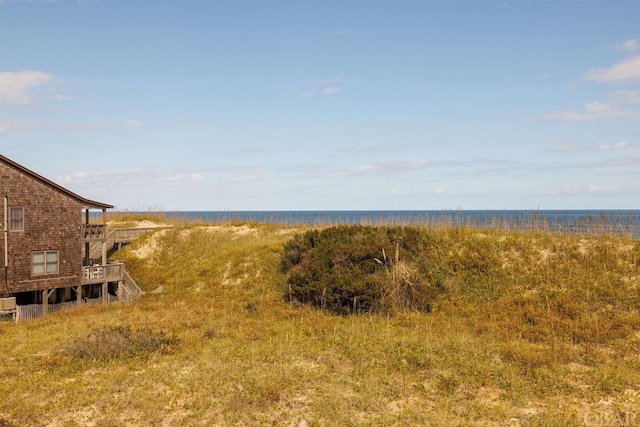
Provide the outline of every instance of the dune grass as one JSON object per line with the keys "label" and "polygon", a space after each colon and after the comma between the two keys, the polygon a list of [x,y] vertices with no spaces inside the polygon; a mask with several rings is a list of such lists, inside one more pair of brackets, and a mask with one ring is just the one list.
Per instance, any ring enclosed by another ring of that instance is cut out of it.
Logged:
{"label": "dune grass", "polygon": [[[445,290],[427,314],[409,310],[390,315],[372,313],[342,316],[286,301],[286,276],[279,268],[284,243],[309,227],[267,225],[183,223],[173,229],[151,233],[116,253],[146,292],[163,285],[161,294],[148,293],[135,303],[82,306],[16,325],[0,323],[0,376],[0,426],[267,425],[349,425],[518,426],[640,425],[640,242],[628,238],[555,235],[539,232],[508,232],[446,227],[430,230],[437,242],[428,252]],[[77,357],[69,350],[102,345],[117,349],[107,357]]]}

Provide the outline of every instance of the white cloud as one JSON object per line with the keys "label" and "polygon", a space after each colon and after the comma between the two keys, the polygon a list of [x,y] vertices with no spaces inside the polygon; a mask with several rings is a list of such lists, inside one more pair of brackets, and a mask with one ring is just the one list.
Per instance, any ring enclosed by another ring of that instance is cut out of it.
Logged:
{"label": "white cloud", "polygon": [[580,192],[580,189],[575,186],[565,185],[560,188],[553,189],[548,193],[550,194],[557,195],[576,194]]}
{"label": "white cloud", "polygon": [[593,185],[593,184],[588,186],[587,191],[591,193],[598,192],[615,192],[619,189],[618,188],[617,186],[611,186]]}
{"label": "white cloud", "polygon": [[87,187],[100,186],[107,182],[116,187],[123,187],[132,186],[146,182],[153,181],[151,171],[139,168],[133,170],[127,171],[95,172],[97,171],[76,171],[59,178],[58,181],[62,185],[70,187]]}
{"label": "white cloud", "polygon": [[353,166],[347,169],[324,171],[318,170],[318,167],[313,167],[305,177],[318,178],[330,178],[353,177],[372,175],[403,173],[418,170],[424,170],[439,167],[444,167],[460,165],[460,162],[441,161],[435,162],[416,160],[418,161],[395,162],[382,162],[378,163]]}
{"label": "white cloud", "polygon": [[392,143],[387,144],[363,145],[345,147],[345,151],[351,153],[357,153],[374,152],[378,153],[391,152],[400,152],[421,147],[421,144]]}
{"label": "white cloud", "polygon": [[171,175],[164,177],[158,177],[157,181],[161,182],[178,183],[182,181],[184,181],[185,177],[184,175],[177,174],[175,175]]}
{"label": "white cloud", "polygon": [[65,96],[60,94],[53,94],[51,95],[45,95],[44,98],[49,99],[61,101],[69,101],[77,99],[74,97]]}
{"label": "white cloud", "polygon": [[253,182],[260,180],[263,176],[263,172],[260,170],[255,174],[249,174],[239,175],[229,179],[226,182],[230,184],[239,184]]}
{"label": "white cloud", "polygon": [[595,102],[585,104],[582,110],[572,111],[564,111],[548,114],[543,117],[546,119],[555,120],[559,120],[567,122],[577,122],[593,120],[620,118],[632,119],[640,116],[640,111],[630,109],[626,109],[615,103],[607,104]]}
{"label": "white cloud", "polygon": [[608,144],[600,145],[595,148],[595,151],[607,151],[623,149],[628,147],[630,146],[629,142],[621,141],[614,144]]}
{"label": "white cloud", "polygon": [[199,183],[204,181],[208,175],[202,172],[194,172],[175,170],[137,168],[130,170],[110,171],[106,172],[88,171],[76,171],[59,178],[58,182],[62,185],[73,188],[102,186],[106,182],[117,187],[133,187],[150,185],[154,184],[180,186]]}
{"label": "white cloud", "polygon": [[611,102],[616,103],[626,103],[631,104],[636,103],[640,103],[640,91],[626,90],[622,90],[620,91],[615,91],[611,96]]}
{"label": "white cloud", "polygon": [[231,184],[236,184],[250,182],[255,181],[255,176],[249,175],[242,175],[229,179],[227,182]]}
{"label": "white cloud", "polygon": [[575,110],[556,112],[544,116],[545,119],[555,120],[559,120],[567,122],[578,122],[592,120],[597,120],[619,118],[633,119],[640,116],[640,111],[632,109],[626,107],[625,104],[633,104],[640,103],[640,91],[628,90],[619,90],[614,92],[609,95],[607,101],[603,103],[599,102],[594,102],[588,103],[580,110]]}
{"label": "white cloud", "polygon": [[589,70],[583,74],[583,80],[592,81],[599,83],[610,83],[631,82],[640,81],[640,55],[635,55],[615,64],[609,68],[598,68]]}
{"label": "white cloud", "polygon": [[634,167],[640,166],[640,157],[630,157],[626,156],[628,157],[613,159],[609,159],[602,162],[592,166],[603,167],[609,167],[611,166],[618,167],[622,166],[623,167],[633,166]]}
{"label": "white cloud", "polygon": [[206,175],[202,173],[191,173],[191,183],[198,183],[203,181],[206,177]]}
{"label": "white cloud", "polygon": [[621,43],[616,43],[609,46],[619,50],[621,50],[631,52],[635,51],[640,50],[640,45],[637,40],[638,39],[631,39]]}
{"label": "white cloud", "polygon": [[619,190],[617,186],[601,185],[592,184],[585,186],[581,186],[565,185],[559,188],[554,189],[548,192],[549,194],[556,195],[587,195],[597,193],[614,193]]}
{"label": "white cloud", "polygon": [[317,80],[312,80],[308,81],[308,85],[314,86],[302,93],[302,97],[309,98],[319,94],[324,95],[333,95],[343,90],[343,87],[336,85],[341,82],[341,77],[335,77],[331,78]]}
{"label": "white cloud", "polygon": [[332,77],[334,78],[330,78],[318,80],[311,80],[310,79],[309,84],[316,86],[332,85],[341,82],[341,78],[339,77]]}
{"label": "white cloud", "polygon": [[632,145],[627,142],[622,141],[612,144],[606,144],[595,146],[580,146],[576,145],[568,146],[561,146],[548,150],[554,152],[574,152],[597,151],[608,151],[619,150],[627,148]]}
{"label": "white cloud", "polygon": [[44,128],[45,126],[39,123],[29,122],[21,120],[9,120],[11,121],[0,122],[0,135],[4,134],[11,131],[21,131],[40,130]]}
{"label": "white cloud", "polygon": [[128,119],[123,122],[124,125],[129,126],[136,127],[143,126],[144,123],[141,121],[132,119]]}
{"label": "white cloud", "polygon": [[439,187],[435,189],[434,192],[436,195],[440,195],[445,193],[445,189],[441,187]]}
{"label": "white cloud", "polygon": [[90,132],[113,127],[112,125],[104,122],[96,121],[89,123],[82,124],[74,123],[66,123],[50,124],[38,122],[31,122],[18,119],[0,122],[0,135],[10,132],[46,131],[67,132]]}
{"label": "white cloud", "polygon": [[343,90],[343,88],[342,87],[328,86],[322,91],[322,95],[332,95],[337,93]]}
{"label": "white cloud", "polygon": [[106,128],[110,126],[106,123],[98,121],[95,122],[84,124],[63,123],[58,125],[53,125],[49,126],[50,129],[59,131],[82,132],[88,132]]}
{"label": "white cloud", "polygon": [[55,78],[51,74],[40,71],[23,71],[19,72],[4,72],[0,73],[0,103],[11,105],[30,105],[32,101],[29,95],[29,91],[33,89],[51,82]]}
{"label": "white cloud", "polygon": [[205,173],[201,173],[195,172],[187,173],[179,171],[172,174],[168,171],[156,170],[158,171],[152,171],[152,176],[153,182],[158,183],[168,183],[178,185],[194,184],[202,182],[206,177]]}

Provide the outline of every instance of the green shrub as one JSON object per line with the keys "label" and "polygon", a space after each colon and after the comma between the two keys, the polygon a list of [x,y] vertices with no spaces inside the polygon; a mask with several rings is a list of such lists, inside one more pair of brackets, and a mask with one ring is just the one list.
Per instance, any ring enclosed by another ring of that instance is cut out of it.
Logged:
{"label": "green shrub", "polygon": [[285,245],[281,263],[283,271],[287,273],[287,293],[289,298],[340,314],[367,312],[373,310],[387,312],[408,308],[429,312],[432,302],[441,290],[438,280],[429,280],[429,266],[424,254],[431,235],[414,227],[386,227],[336,226],[319,231],[313,230],[296,236]]}

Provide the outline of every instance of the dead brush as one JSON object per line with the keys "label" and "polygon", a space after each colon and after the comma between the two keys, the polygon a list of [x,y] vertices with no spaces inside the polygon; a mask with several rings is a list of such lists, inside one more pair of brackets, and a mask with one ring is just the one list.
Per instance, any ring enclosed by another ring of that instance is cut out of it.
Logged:
{"label": "dead brush", "polygon": [[111,325],[92,331],[89,335],[68,340],[59,350],[59,354],[78,360],[106,361],[113,359],[122,359],[146,353],[161,352],[168,352],[179,344],[179,339],[175,336],[160,332],[154,332],[146,328],[134,329],[127,325]]}

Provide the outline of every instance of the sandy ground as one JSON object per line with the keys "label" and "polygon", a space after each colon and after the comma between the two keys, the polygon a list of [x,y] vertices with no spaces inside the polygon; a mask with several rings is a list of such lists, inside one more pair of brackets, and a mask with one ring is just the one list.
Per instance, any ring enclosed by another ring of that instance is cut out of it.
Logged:
{"label": "sandy ground", "polygon": [[[247,225],[234,226],[218,225],[212,225],[208,226],[199,226],[192,228],[185,229],[180,231],[180,237],[184,239],[188,238],[191,234],[197,231],[202,231],[210,233],[228,233],[234,236],[253,236],[257,235],[258,230]],[[155,232],[141,245],[132,252],[136,257],[152,261],[157,251],[159,241],[170,229],[164,229]],[[158,224],[148,221],[142,221],[137,224],[136,228],[151,228],[172,227],[167,224]]]}
{"label": "sandy ground", "polygon": [[[147,220],[142,220],[144,221],[134,221],[135,225],[130,228],[157,228],[172,227],[172,225],[165,223],[160,223]],[[116,224],[118,224],[118,222],[109,221],[108,223],[107,221],[107,226],[111,228]]]}

